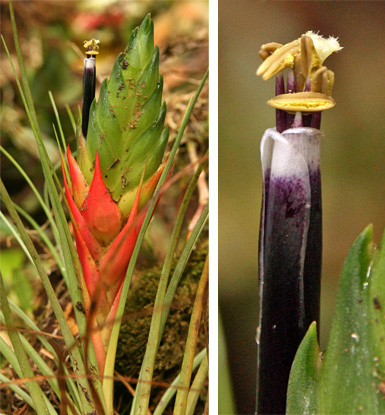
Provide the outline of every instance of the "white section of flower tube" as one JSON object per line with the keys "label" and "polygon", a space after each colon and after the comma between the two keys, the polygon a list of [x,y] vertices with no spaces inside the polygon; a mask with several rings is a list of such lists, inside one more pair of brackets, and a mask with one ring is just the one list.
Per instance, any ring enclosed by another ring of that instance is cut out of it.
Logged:
{"label": "white section of flower tube", "polygon": [[303,156],[310,170],[314,170],[319,169],[320,165],[320,145],[324,135],[320,130],[312,128],[306,127],[299,127],[297,128],[293,128],[286,130],[282,133],[283,137]]}
{"label": "white section of flower tube", "polygon": [[323,63],[325,59],[333,53],[339,51],[344,47],[341,47],[339,43],[337,38],[330,36],[327,39],[316,33],[312,31],[309,31],[305,34],[312,39],[315,49],[318,55],[321,60],[321,63]]}
{"label": "white section of flower tube", "polygon": [[275,128],[266,130],[261,142],[261,159],[263,172],[267,171],[271,167],[271,173],[275,176],[287,177],[294,175],[303,176],[303,174],[308,174],[308,169],[315,169],[319,167],[320,147],[320,142],[323,136],[322,132],[316,129],[305,127],[299,127],[286,130],[282,133],[277,132]]}
{"label": "white section of flower tube", "polygon": [[93,57],[89,57],[84,59],[84,69],[95,69],[96,65],[96,59]]}

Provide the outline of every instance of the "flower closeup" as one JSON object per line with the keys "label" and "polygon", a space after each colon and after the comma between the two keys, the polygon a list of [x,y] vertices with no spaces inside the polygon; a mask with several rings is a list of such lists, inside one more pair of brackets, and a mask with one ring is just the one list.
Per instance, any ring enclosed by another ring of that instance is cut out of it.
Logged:
{"label": "flower closeup", "polygon": [[[302,125],[320,129],[320,112],[334,107],[335,103],[331,95],[334,82],[334,73],[323,65],[324,60],[332,53],[342,49],[339,44],[337,39],[333,37],[326,39],[319,35],[309,31],[298,39],[283,46],[277,43],[270,43],[262,46],[259,55],[264,61],[256,71],[265,81],[276,75],[276,96],[268,101],[269,105],[277,109],[277,131],[281,132],[293,126],[294,114],[298,111],[302,113]],[[288,67],[286,88],[282,71]]]}
{"label": "flower closeup", "polygon": [[[324,60],[331,52],[341,49],[335,38],[324,39],[313,32],[308,32],[298,39],[284,46],[274,43],[263,45],[260,54],[264,61],[256,73],[266,79],[276,76],[276,96],[267,102],[276,109],[276,127],[266,130],[261,143],[261,155],[263,178],[263,198],[260,230],[259,259],[260,305],[258,335],[258,392],[257,414],[284,414],[286,410],[286,394],[291,366],[297,349],[309,326],[314,321],[319,321],[321,267],[322,253],[322,224],[320,146],[323,134],[320,130],[321,112],[334,107],[335,103],[331,95],[335,75],[322,64]],[[282,73],[283,69],[288,69],[286,84]]]}
{"label": "flower closeup", "polygon": [[85,60],[82,134],[78,136],[78,149],[76,161],[69,147],[67,148],[68,176],[63,165],[66,198],[70,209],[76,244],[83,272],[87,293],[83,293],[87,314],[94,306],[97,328],[92,337],[100,372],[103,373],[104,355],[108,348],[109,338],[120,297],[120,293],[127,269],[146,211],[145,206],[153,194],[165,166],[162,161],[168,138],[168,127],[164,128],[166,107],[162,100],[163,79],[159,75],[159,50],[154,44],[152,19],[148,15],[139,28],[134,30],[126,48],[116,59],[110,78],[102,83],[98,102],[94,99],[95,89],[95,57],[97,53],[98,41],[85,42],[87,56]]}

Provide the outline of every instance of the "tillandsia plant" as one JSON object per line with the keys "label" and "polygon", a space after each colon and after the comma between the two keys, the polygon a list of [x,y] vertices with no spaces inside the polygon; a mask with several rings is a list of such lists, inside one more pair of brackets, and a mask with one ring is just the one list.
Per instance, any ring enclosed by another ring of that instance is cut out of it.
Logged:
{"label": "tillandsia plant", "polygon": [[[1,373],[0,380],[38,414],[76,414],[113,415],[114,371],[117,343],[129,288],[140,246],[158,201],[171,174],[174,158],[194,107],[207,78],[207,72],[189,103],[169,155],[163,160],[168,137],[168,128],[164,126],[166,107],[162,100],[163,79],[159,74],[159,50],[154,45],[154,26],[149,14],[133,32],[126,48],[117,58],[109,79],[103,82],[97,102],[95,98],[96,58],[99,46],[95,39],[85,42],[83,118],[79,129],[72,123],[78,138],[77,159],[66,144],[55,102],[50,95],[60,134],[56,136],[61,151],[67,153],[62,158],[64,190],[53,166],[42,141],[40,129],[20,49],[12,1],[10,1],[11,21],[22,81],[21,86],[6,44],[3,40],[37,144],[45,180],[46,195],[43,199],[26,173],[2,146],[1,150],[19,170],[35,194],[47,217],[54,243],[32,218],[11,200],[6,188],[0,179],[0,195],[11,219],[1,212],[0,217],[23,249],[39,275],[61,332],[62,347],[46,339],[34,321],[7,297],[0,277],[0,323],[9,333],[12,348],[0,336],[0,351],[20,379],[14,381]],[[207,162],[206,158],[196,162],[196,168],[180,205],[159,280],[145,355],[142,364],[131,413],[137,415],[148,411],[155,360],[174,295],[192,251],[208,220],[208,202],[202,209],[176,263],[175,270],[171,270],[188,205]],[[208,277],[208,259],[206,259],[198,286],[191,317],[181,371],[156,409],[157,414],[163,413],[169,401],[176,394],[175,414],[192,414],[207,375],[207,349],[197,351],[197,339]],[[31,224],[55,260],[62,275],[72,303],[79,335],[74,335],[45,268],[20,215]],[[49,365],[16,327],[15,313],[25,325],[36,333],[38,341],[53,359]],[[35,366],[51,391],[47,395],[35,377]],[[72,225],[68,226],[62,195],[65,201]],[[198,372],[191,384],[192,373],[196,368]]]}
{"label": "tillandsia plant", "polygon": [[103,81],[98,102],[94,101],[95,87],[96,56],[98,52],[98,42],[94,39],[85,42],[87,56],[84,61],[84,89],[82,131],[78,139],[78,152],[77,163],[68,146],[67,155],[69,174],[67,178],[63,167],[67,202],[71,211],[77,249],[82,267],[86,289],[82,290],[86,314],[90,318],[92,306],[96,325],[91,333],[100,373],[104,373],[105,360],[108,351],[110,336],[119,302],[122,285],[136,240],[145,216],[144,207],[153,194],[165,165],[162,160],[168,137],[168,127],[164,128],[166,105],[162,103],[163,80],[159,75],[159,50],[154,45],[152,20],[147,16],[139,28],[134,31],[126,49],[117,58],[109,80]]}
{"label": "tillandsia plant", "polygon": [[[336,38],[325,39],[310,31],[297,39],[285,45],[270,43],[262,46],[260,56],[264,61],[256,72],[266,80],[276,75],[276,96],[267,103],[276,109],[276,128],[268,129],[262,138],[261,151],[263,178],[263,200],[261,218],[259,257],[260,307],[257,337],[258,347],[257,414],[285,414],[286,396],[290,370],[296,351],[310,324],[319,320],[322,237],[320,152],[322,134],[320,130],[321,112],[336,105],[331,95],[335,75],[322,64],[331,53],[341,49]],[[286,86],[282,72],[286,67],[288,71]]]}

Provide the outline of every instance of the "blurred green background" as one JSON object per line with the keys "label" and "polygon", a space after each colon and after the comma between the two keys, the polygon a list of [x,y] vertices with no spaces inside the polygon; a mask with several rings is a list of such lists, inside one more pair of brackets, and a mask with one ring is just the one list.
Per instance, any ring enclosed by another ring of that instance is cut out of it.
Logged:
{"label": "blurred green background", "polygon": [[310,29],[327,37],[331,35],[338,37],[344,49],[328,58],[326,66],[336,73],[333,96],[337,104],[334,109],[324,113],[322,117],[322,129],[325,135],[322,151],[324,238],[321,323],[321,347],[325,349],[333,313],[340,271],[349,248],[355,238],[368,223],[374,223],[375,242],[378,242],[385,225],[385,107],[384,102],[385,80],[385,3],[366,1],[357,2],[325,1],[285,1],[219,0],[219,300],[228,346],[228,351],[239,414],[252,414],[255,410],[256,347],[255,336],[258,319],[258,288],[257,273],[259,220],[261,200],[261,171],[259,149],[260,140],[266,128],[275,126],[275,111],[264,103],[274,95],[274,80],[264,82],[254,74],[261,61],[257,53],[261,45],[273,41],[286,44]]}

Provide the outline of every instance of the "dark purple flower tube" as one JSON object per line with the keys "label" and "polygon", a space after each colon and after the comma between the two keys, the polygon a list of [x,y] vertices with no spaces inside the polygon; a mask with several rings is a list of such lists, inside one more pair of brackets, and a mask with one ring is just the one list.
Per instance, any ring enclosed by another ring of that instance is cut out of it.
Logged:
{"label": "dark purple flower tube", "polygon": [[83,90],[82,122],[82,133],[85,139],[87,137],[89,118],[89,114],[91,105],[95,97],[96,75],[96,56],[99,52],[98,49],[99,40],[92,39],[89,41],[85,41],[83,46],[87,49],[86,52],[87,57],[84,60]]}
{"label": "dark purple flower tube", "polygon": [[89,113],[92,102],[95,96],[95,82],[96,74],[95,57],[87,57],[84,61],[84,66],[83,89],[83,96],[82,119],[82,133],[85,139],[87,136],[89,117]]}
{"label": "dark purple flower tube", "polygon": [[286,394],[291,365],[298,347],[312,321],[319,321],[320,284],[321,270],[322,233],[321,204],[320,145],[322,134],[318,129],[300,127],[286,130],[280,133],[273,129],[268,129],[262,138],[261,149],[263,176],[263,202],[261,218],[259,266],[260,292],[260,313],[257,337],[258,347],[258,399],[257,414],[284,414],[286,406]]}

